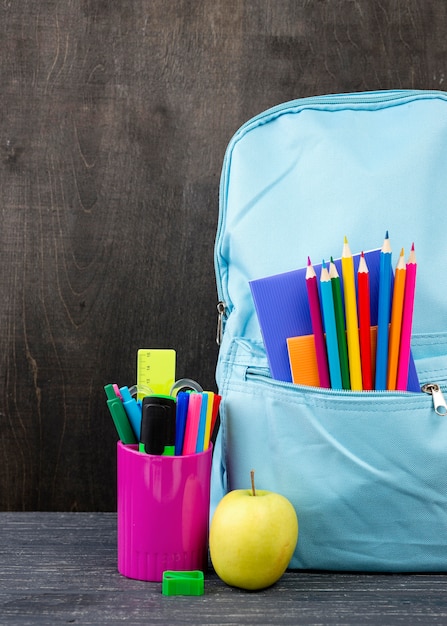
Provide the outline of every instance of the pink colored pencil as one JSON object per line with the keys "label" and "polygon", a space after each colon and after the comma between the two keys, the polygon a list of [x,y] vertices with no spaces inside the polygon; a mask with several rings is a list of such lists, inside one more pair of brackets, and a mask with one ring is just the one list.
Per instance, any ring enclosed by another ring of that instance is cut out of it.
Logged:
{"label": "pink colored pencil", "polygon": [[406,270],[405,285],[401,337],[399,352],[399,359],[396,386],[396,390],[406,390],[408,385],[408,374],[410,358],[410,349],[412,329],[417,265],[415,251],[413,242],[406,266]]}
{"label": "pink colored pencil", "polygon": [[371,333],[370,310],[370,295],[369,272],[363,252],[362,252],[359,264],[357,277],[358,281],[358,306],[359,328],[359,334],[362,374],[363,390],[373,390],[371,359]]}
{"label": "pink colored pencil", "polygon": [[324,333],[320,305],[318,287],[316,274],[309,257],[306,272],[306,284],[310,311],[311,323],[313,332],[320,385],[321,387],[330,388],[330,380],[327,356],[326,345]]}

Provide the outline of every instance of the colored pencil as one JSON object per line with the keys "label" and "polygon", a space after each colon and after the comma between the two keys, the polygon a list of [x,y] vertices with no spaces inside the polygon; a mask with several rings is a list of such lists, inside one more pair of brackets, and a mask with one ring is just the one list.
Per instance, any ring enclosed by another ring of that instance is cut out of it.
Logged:
{"label": "colored pencil", "polygon": [[389,333],[388,352],[387,389],[390,390],[395,390],[396,386],[400,344],[405,287],[406,269],[404,254],[404,249],[402,248],[395,271],[393,293],[391,313],[391,321]]}
{"label": "colored pencil", "polygon": [[329,373],[325,339],[324,335],[316,273],[312,265],[309,256],[306,272],[306,283],[310,313],[312,328],[314,339],[319,379],[321,387],[329,388],[331,385]]}
{"label": "colored pencil", "polygon": [[416,279],[417,265],[415,251],[413,242],[406,266],[405,286],[403,307],[401,336],[399,352],[399,360],[396,385],[396,389],[401,390],[406,390],[408,385],[408,374],[410,355],[410,350],[413,316]]}
{"label": "colored pencil", "polygon": [[350,379],[351,390],[362,391],[362,379],[359,338],[357,308],[354,268],[353,258],[345,235],[341,261],[342,263],[342,271],[344,295],[347,337],[348,352]]}
{"label": "colored pencil", "polygon": [[370,295],[369,272],[367,264],[362,251],[360,259],[357,276],[358,292],[358,302],[359,334],[362,374],[362,385],[364,390],[373,390],[371,359],[371,332],[370,309]]}
{"label": "colored pencil", "polygon": [[329,365],[331,387],[335,389],[343,389],[342,384],[337,334],[335,316],[332,288],[329,274],[325,262],[323,261],[320,278],[321,300],[324,324],[326,335],[327,352]]}
{"label": "colored pencil", "polygon": [[380,258],[379,283],[378,308],[378,324],[377,337],[376,360],[375,390],[385,390],[387,386],[388,346],[391,303],[391,281],[392,277],[391,264],[391,259],[392,255],[388,231],[387,231],[381,251]]}
{"label": "colored pencil", "polygon": [[350,382],[348,356],[346,336],[346,332],[344,314],[344,310],[341,291],[340,278],[336,266],[331,256],[331,260],[329,268],[329,275],[331,279],[336,325],[337,337],[339,353],[340,366],[342,382],[342,388],[348,390],[350,389]]}

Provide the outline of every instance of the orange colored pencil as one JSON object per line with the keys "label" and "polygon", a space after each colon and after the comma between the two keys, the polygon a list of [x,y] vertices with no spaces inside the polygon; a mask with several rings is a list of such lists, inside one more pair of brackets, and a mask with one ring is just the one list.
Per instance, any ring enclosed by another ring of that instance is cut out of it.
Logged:
{"label": "orange colored pencil", "polygon": [[404,249],[402,248],[395,271],[392,305],[391,320],[389,339],[388,368],[387,375],[387,390],[395,390],[396,386],[399,356],[403,309],[406,272],[406,267],[404,253]]}
{"label": "orange colored pencil", "polygon": [[359,335],[362,375],[363,390],[373,390],[372,375],[371,346],[370,297],[369,272],[363,251],[360,258],[357,276],[358,294]]}

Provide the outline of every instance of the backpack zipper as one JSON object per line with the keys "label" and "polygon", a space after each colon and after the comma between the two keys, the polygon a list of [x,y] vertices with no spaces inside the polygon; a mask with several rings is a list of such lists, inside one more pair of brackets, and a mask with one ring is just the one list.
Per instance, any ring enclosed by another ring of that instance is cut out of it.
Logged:
{"label": "backpack zipper", "polygon": [[216,342],[219,347],[222,342],[223,333],[223,329],[226,318],[226,305],[224,301],[219,301],[217,305],[217,310],[218,314],[217,325]]}
{"label": "backpack zipper", "polygon": [[[339,397],[348,397],[352,394],[365,397],[390,397],[390,394],[405,395],[418,395],[417,392],[408,392],[404,390],[396,390],[392,391],[384,390],[371,390],[357,391],[306,386],[292,383],[292,382],[281,381],[271,378],[268,368],[249,367],[246,369],[246,377],[263,378],[274,384],[288,388],[294,388],[300,391],[315,392],[324,395],[330,394]],[[447,403],[440,384],[436,383],[426,383],[421,386],[421,391],[432,396],[433,407],[436,414],[443,417],[447,415]]]}
{"label": "backpack zipper", "polygon": [[422,385],[421,390],[426,393],[432,395],[434,409],[437,414],[441,416],[447,416],[447,406],[446,401],[439,385],[435,383],[429,383]]}
{"label": "backpack zipper", "polygon": [[240,134],[244,134],[252,124],[256,125],[266,117],[274,116],[288,110],[301,110],[309,108],[316,105],[342,105],[350,101],[360,105],[376,104],[396,102],[410,98],[419,97],[440,97],[447,98],[447,92],[438,90],[419,90],[404,89],[400,90],[384,90],[361,92],[355,92],[312,96],[296,99],[278,104],[256,115],[242,125],[232,139],[231,143],[238,138]]}

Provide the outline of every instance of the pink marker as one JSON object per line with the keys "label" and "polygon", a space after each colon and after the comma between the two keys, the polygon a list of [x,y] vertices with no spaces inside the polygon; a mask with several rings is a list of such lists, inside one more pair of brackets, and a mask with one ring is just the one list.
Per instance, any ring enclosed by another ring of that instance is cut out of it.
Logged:
{"label": "pink marker", "polygon": [[117,397],[118,397],[122,402],[123,398],[119,387],[117,383],[113,384],[113,388]]}

